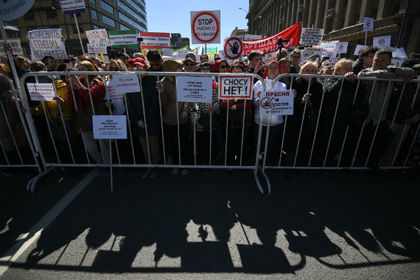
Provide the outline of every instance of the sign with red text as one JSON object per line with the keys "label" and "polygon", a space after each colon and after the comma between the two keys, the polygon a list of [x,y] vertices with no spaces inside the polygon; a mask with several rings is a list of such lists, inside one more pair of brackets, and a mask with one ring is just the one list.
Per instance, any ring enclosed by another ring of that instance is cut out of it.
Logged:
{"label": "sign with red text", "polygon": [[253,83],[252,82],[253,76],[249,75],[250,76],[220,76],[219,81],[219,99],[252,99],[252,87]]}
{"label": "sign with red text", "polygon": [[192,44],[213,43],[220,43],[220,10],[215,10],[211,11],[190,11],[191,22],[192,40]]}
{"label": "sign with red text", "polygon": [[348,46],[348,42],[338,42],[335,49],[336,54],[347,53]]}
{"label": "sign with red text", "polygon": [[291,89],[287,91],[269,91],[261,92],[260,97],[260,112],[261,116],[289,115],[293,115],[294,101],[294,93]]}
{"label": "sign with red text", "polygon": [[31,101],[52,101],[55,95],[54,92],[54,87],[52,83],[28,83],[26,84],[28,89]]}
{"label": "sign with red text", "polygon": [[89,43],[92,47],[100,47],[105,48],[108,46],[110,46],[110,43],[106,29],[93,29],[95,30],[90,30],[86,31],[86,35]]}
{"label": "sign with red text", "polygon": [[370,18],[364,17],[364,21],[363,30],[366,31],[373,31],[374,29],[374,18]]}
{"label": "sign with red text", "polygon": [[280,39],[289,41],[287,43],[283,43],[282,47],[286,48],[292,46],[296,46],[299,44],[301,29],[301,22],[298,23],[272,36],[263,39],[250,41],[244,40],[243,43],[243,56],[248,56],[250,52],[255,51],[259,51],[265,54],[277,51],[279,48],[278,43]]}
{"label": "sign with red text", "polygon": [[233,60],[238,58],[241,57],[242,53],[242,42],[241,38],[237,37],[231,37],[225,40],[224,49],[225,57],[226,57]]}
{"label": "sign with red text", "polygon": [[142,42],[141,43],[142,49],[170,49],[171,47],[170,37],[170,33],[152,32],[140,32],[140,37],[142,38]]}

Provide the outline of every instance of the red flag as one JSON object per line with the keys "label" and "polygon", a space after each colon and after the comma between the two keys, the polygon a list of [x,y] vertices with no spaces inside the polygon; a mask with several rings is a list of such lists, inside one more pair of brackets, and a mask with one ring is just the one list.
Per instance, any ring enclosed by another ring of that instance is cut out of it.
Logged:
{"label": "red flag", "polygon": [[289,40],[288,44],[282,44],[286,48],[290,46],[298,45],[300,40],[301,28],[301,22],[298,23],[270,37],[258,40],[247,41],[243,41],[243,56],[247,56],[252,51],[258,50],[264,54],[265,54],[277,51],[279,47],[277,43],[280,37],[284,40]]}

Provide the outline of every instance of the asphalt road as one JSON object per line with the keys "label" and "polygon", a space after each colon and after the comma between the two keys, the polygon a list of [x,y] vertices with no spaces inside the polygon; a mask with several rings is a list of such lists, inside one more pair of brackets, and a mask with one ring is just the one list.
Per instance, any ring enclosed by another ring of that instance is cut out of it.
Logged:
{"label": "asphalt road", "polygon": [[[279,172],[270,174],[273,190],[272,196],[258,194],[251,172],[234,171],[228,174],[223,171],[190,172],[190,176],[171,176],[168,171],[162,171],[156,179],[140,179],[140,170],[118,170],[115,177],[115,191],[111,194],[107,177],[95,177],[42,232],[39,238],[28,247],[0,279],[241,279],[420,279],[420,217],[419,213],[420,175],[403,173],[373,175],[362,172],[347,174],[340,172],[330,174],[298,172],[285,176]],[[3,203],[21,205],[2,215],[2,229],[8,216],[13,216],[16,223],[25,225],[21,232],[27,230],[86,175],[86,171],[58,172],[44,178],[35,195],[22,194],[23,198],[15,195],[12,203],[3,198]],[[26,204],[37,205],[44,210],[16,215],[12,212]],[[0,237],[2,253],[6,245],[12,245],[10,238],[6,241],[4,232]],[[10,231],[19,236],[19,231],[10,224]]]}

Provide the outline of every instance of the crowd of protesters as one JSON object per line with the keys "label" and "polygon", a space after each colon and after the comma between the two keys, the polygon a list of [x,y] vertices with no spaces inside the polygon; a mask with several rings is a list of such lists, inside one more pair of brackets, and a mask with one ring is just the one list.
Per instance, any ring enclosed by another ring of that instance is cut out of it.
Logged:
{"label": "crowd of protesters", "polygon": [[[124,52],[106,62],[86,55],[70,60],[60,60],[49,57],[30,63],[27,58],[20,56],[13,57],[19,78],[28,72],[51,71],[76,72],[72,75],[28,77],[24,83],[53,83],[56,93],[53,101],[33,101],[25,88],[29,108],[24,107],[6,79],[0,77],[1,104],[0,125],[1,162],[18,163],[23,154],[30,154],[28,140],[19,117],[19,105],[23,112],[30,110],[44,153],[48,159],[79,163],[83,162],[108,163],[110,159],[109,140],[94,140],[91,116],[107,114],[127,115],[129,122],[129,139],[116,141],[114,148],[119,162],[126,163],[224,165],[254,165],[256,156],[267,154],[267,164],[275,164],[305,166],[369,166],[373,168],[402,163],[410,150],[409,164],[419,166],[418,126],[420,119],[419,83],[409,82],[420,75],[420,54],[412,54],[402,67],[394,67],[391,62],[392,51],[367,46],[356,61],[343,58],[333,64],[329,58],[313,56],[303,63],[301,51],[297,48],[292,51],[281,49],[273,61],[264,61],[264,56],[257,51],[251,52],[246,59],[230,61],[218,58],[211,62],[206,54],[197,57],[192,51],[182,60],[161,56],[158,51],[149,51],[145,57],[142,53],[134,53],[131,57]],[[219,76],[213,75],[212,103],[190,103],[177,101],[176,78],[170,75],[147,75],[140,78],[141,91],[126,93],[124,98],[115,98],[110,94],[113,75],[102,75],[99,71],[237,73],[257,74],[261,79],[254,79],[253,100],[236,99],[222,100],[218,98]],[[266,88],[278,91],[292,90],[294,94],[294,113],[288,116],[260,116],[260,94],[264,89],[263,82]],[[14,81],[8,60],[5,56],[0,63],[0,73]],[[145,178],[157,176],[157,169],[149,168],[141,175]],[[188,175],[188,170],[174,168],[172,174]],[[256,151],[261,126],[260,150]],[[78,75],[77,71],[93,72],[88,75]],[[358,79],[372,76],[378,79]],[[413,149],[410,145],[417,136]]]}

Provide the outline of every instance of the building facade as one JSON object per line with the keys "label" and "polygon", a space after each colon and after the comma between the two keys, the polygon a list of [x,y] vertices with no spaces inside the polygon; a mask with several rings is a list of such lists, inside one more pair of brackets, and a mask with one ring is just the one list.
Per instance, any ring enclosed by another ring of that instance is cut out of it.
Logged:
{"label": "building facade", "polygon": [[[145,0],[85,0],[86,9],[84,13],[77,14],[77,19],[82,40],[85,48],[87,41],[85,31],[95,29],[103,28],[107,30],[135,30],[143,32],[147,31],[147,26],[146,5]],[[23,47],[29,52],[28,41],[26,37],[27,31],[38,29],[57,28],[61,28],[63,37],[66,39],[66,47],[69,54],[76,55],[82,54],[80,43],[75,22],[73,15],[63,15],[60,5],[60,1],[56,0],[36,0],[32,8],[22,17],[17,20]]]}
{"label": "building facade", "polygon": [[366,34],[363,30],[363,17],[375,18],[375,30],[368,33],[367,45],[371,45],[375,36],[391,35],[391,46],[405,47],[407,53],[420,51],[420,1],[414,0],[380,0],[376,1],[366,0],[249,0],[249,11],[247,15],[249,33],[267,36],[273,35],[300,21],[303,27],[324,28],[324,40],[337,40],[349,42],[350,53],[357,44],[364,44]]}

